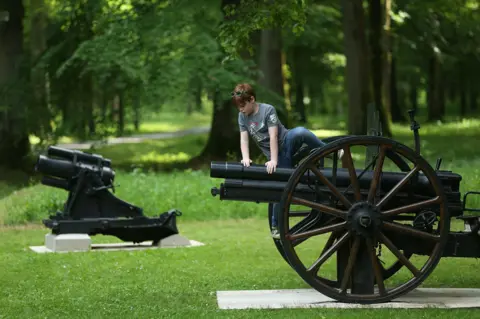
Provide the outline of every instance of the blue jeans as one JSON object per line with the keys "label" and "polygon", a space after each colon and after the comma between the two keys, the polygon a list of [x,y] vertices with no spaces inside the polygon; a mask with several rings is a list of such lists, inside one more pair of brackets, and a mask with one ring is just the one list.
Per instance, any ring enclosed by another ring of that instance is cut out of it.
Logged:
{"label": "blue jeans", "polygon": [[[303,127],[297,127],[288,131],[285,137],[282,149],[279,151],[277,167],[286,168],[292,168],[293,166],[292,159],[293,161],[293,156],[300,148],[304,143],[308,146],[310,150],[322,147],[326,145],[326,143],[316,137],[312,132],[307,129]],[[280,211],[280,203],[273,203],[272,222],[272,227],[278,227],[278,218]]]}

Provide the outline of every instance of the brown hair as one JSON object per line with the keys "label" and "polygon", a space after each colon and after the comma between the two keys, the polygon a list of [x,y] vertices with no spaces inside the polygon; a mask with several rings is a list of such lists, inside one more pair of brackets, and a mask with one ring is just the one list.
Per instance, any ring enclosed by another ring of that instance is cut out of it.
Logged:
{"label": "brown hair", "polygon": [[246,83],[240,83],[242,84],[237,84],[231,94],[232,94],[232,100],[235,106],[239,107],[244,105],[246,102],[250,101],[251,97],[254,97],[256,100],[256,95],[254,90],[252,86],[250,84]]}

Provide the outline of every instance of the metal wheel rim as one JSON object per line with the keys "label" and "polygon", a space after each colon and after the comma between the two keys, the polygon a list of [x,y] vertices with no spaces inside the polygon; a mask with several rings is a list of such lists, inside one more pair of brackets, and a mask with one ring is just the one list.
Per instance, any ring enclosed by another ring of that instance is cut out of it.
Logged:
{"label": "metal wheel rim", "polygon": [[[397,154],[393,152],[388,152],[387,157],[395,163],[401,171],[408,171],[409,169],[408,164]],[[384,273],[386,275],[385,278],[387,279],[394,275],[398,271],[403,267],[397,263],[396,261],[392,266],[387,268]],[[281,240],[276,239],[272,239],[278,251],[284,260],[290,265],[290,263],[285,253],[282,245]],[[340,139],[353,136],[342,135],[340,136],[333,136],[322,140],[326,143],[331,143]],[[273,206],[270,202],[268,205],[268,216],[269,226],[270,232],[272,229],[271,223]],[[338,285],[337,281],[333,281],[328,279],[324,279],[324,281],[329,283],[332,285]],[[410,258],[411,254],[405,257]],[[303,160],[305,161],[308,157]]]}

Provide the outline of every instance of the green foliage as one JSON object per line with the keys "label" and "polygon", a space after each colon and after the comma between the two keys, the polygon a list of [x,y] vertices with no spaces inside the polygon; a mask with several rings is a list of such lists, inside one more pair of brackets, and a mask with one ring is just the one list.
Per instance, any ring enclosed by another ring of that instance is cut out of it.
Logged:
{"label": "green foliage", "polygon": [[[11,99],[16,99],[15,125],[10,125],[9,130],[23,132],[25,128],[45,143],[54,143],[59,136],[68,136],[80,139],[99,138],[122,133],[131,134],[134,119],[145,119],[151,112],[166,111],[178,111],[180,115],[190,109],[198,92],[211,104],[215,96],[224,100],[235,83],[245,81],[256,83],[258,79],[258,30],[278,27],[282,32],[282,49],[286,56],[287,84],[292,102],[296,100],[297,82],[303,86],[308,113],[319,110],[325,114],[344,110],[347,99],[345,87],[345,62],[341,3],[333,0],[273,1],[269,0],[203,1],[171,0],[167,1],[123,0],[44,0],[48,8],[48,27],[45,33],[48,49],[36,60],[30,61],[28,52],[24,55],[21,84],[0,87],[0,110],[11,104]],[[398,99],[402,108],[410,107],[407,97],[414,89],[418,90],[418,101],[423,108],[428,82],[428,59],[434,56],[440,57],[442,77],[445,81],[445,91],[452,95],[447,102],[448,110],[453,109],[459,104],[459,89],[468,96],[469,103],[475,105],[475,88],[480,70],[480,18],[478,2],[469,0],[413,1],[393,1],[392,24],[393,55],[397,68]],[[48,108],[39,116],[40,107],[32,103],[32,79],[28,80],[31,70],[46,69]],[[32,43],[29,34],[31,11],[30,2],[26,0],[25,49]],[[123,99],[125,128],[121,133],[119,111],[112,101],[119,96]],[[260,88],[261,96],[273,103],[284,98]],[[221,8],[221,3],[239,3]]]}
{"label": "green foliage", "polygon": [[306,10],[306,2],[302,0],[291,1],[285,0],[280,1],[260,0],[241,0],[240,5],[228,5],[223,8],[225,12],[226,18],[221,25],[219,36],[222,46],[230,57],[238,57],[240,51],[248,50],[252,55],[253,49],[251,42],[251,36],[253,32],[264,29],[278,28],[282,29],[287,28],[291,29],[297,35],[303,32],[306,21],[305,8]]}

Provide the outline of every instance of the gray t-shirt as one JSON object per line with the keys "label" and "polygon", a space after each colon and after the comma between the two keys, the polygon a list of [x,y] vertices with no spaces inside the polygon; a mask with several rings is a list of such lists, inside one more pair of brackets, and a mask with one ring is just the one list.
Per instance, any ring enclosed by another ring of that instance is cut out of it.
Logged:
{"label": "gray t-shirt", "polygon": [[263,103],[259,103],[259,107],[258,112],[248,116],[240,112],[239,111],[238,121],[239,127],[241,132],[248,131],[249,134],[264,154],[270,161],[270,139],[268,127],[278,125],[278,150],[280,151],[282,148],[285,136],[288,131],[280,121],[278,118],[275,108],[271,105]]}

